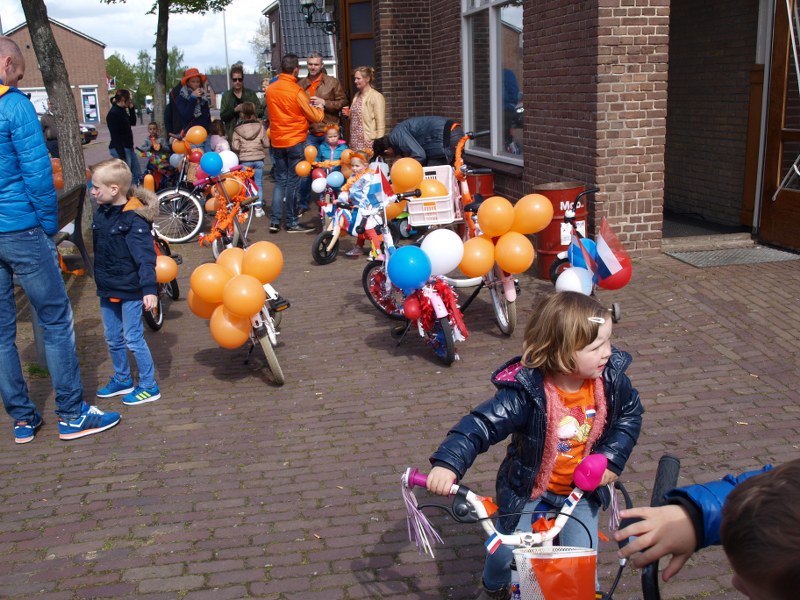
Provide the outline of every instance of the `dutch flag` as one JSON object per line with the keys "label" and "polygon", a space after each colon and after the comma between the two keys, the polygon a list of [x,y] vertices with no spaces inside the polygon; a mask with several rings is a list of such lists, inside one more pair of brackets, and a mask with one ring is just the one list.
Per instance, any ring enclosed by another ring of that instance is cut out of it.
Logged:
{"label": "dutch flag", "polygon": [[497,533],[494,533],[486,540],[485,545],[489,554],[494,554],[497,550],[502,544],[501,540]]}
{"label": "dutch flag", "polygon": [[600,280],[607,278],[621,271],[623,267],[619,257],[627,256],[626,252],[608,224],[605,218],[602,218],[601,227],[598,235],[596,239],[597,257],[597,274]]}

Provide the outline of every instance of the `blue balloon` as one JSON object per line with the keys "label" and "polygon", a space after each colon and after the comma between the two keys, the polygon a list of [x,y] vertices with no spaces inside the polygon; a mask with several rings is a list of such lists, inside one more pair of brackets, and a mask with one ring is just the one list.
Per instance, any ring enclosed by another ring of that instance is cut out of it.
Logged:
{"label": "blue balloon", "polygon": [[[581,250],[574,244],[570,244],[568,251],[568,259],[571,265],[571,266],[587,269],[589,268],[585,261]],[[596,261],[597,259],[596,243],[592,240],[587,238],[582,238],[580,241],[583,247],[589,256]]]}
{"label": "blue balloon", "polygon": [[431,276],[431,261],[422,249],[416,246],[404,246],[399,248],[390,256],[387,268],[387,274],[394,285],[403,290],[414,290],[423,286]]}
{"label": "blue balloon", "polygon": [[217,176],[221,173],[223,166],[223,159],[217,152],[207,152],[201,157],[200,164],[201,168],[211,177]]}
{"label": "blue balloon", "polygon": [[326,180],[328,185],[332,188],[337,188],[341,187],[344,183],[345,179],[342,173],[338,171],[332,171],[329,175],[328,173]]}

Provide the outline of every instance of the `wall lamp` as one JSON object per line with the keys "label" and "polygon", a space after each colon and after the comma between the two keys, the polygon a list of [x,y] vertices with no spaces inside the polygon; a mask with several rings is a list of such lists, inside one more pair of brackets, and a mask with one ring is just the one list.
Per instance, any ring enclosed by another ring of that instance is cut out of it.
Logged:
{"label": "wall lamp", "polygon": [[[326,8],[323,3],[321,6],[317,4],[317,0],[300,0],[300,11],[309,27],[317,27],[326,34],[331,35],[335,35],[338,27],[338,20],[334,19],[331,12],[326,11]],[[318,20],[313,19],[316,13],[319,13],[322,18]]]}

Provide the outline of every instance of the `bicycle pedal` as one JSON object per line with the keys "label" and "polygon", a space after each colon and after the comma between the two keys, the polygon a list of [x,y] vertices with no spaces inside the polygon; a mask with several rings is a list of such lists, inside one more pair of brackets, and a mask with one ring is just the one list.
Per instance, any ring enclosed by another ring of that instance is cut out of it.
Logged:
{"label": "bicycle pedal", "polygon": [[270,308],[275,312],[280,312],[289,308],[290,306],[290,302],[284,298],[279,296],[274,299],[269,299]]}
{"label": "bicycle pedal", "polygon": [[514,281],[514,285],[516,294],[519,295],[521,292],[521,288],[519,284],[519,279],[515,278]]}
{"label": "bicycle pedal", "polygon": [[181,265],[183,262],[182,256],[178,254],[173,254],[175,255],[171,255],[171,258],[177,263],[175,264]]}

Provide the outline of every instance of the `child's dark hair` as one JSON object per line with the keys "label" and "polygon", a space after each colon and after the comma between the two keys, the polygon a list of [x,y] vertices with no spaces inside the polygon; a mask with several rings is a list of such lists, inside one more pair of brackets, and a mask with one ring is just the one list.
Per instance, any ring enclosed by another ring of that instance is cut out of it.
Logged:
{"label": "child's dark hair", "polygon": [[611,318],[607,309],[593,298],[577,292],[554,292],[543,297],[535,307],[524,334],[522,364],[530,368],[540,368],[546,373],[572,373],[576,370],[575,354],[596,339],[600,325],[607,319]]}
{"label": "child's dark hair", "polygon": [[214,135],[220,135],[225,136],[226,132],[224,124],[220,119],[216,119],[211,122],[209,129],[209,134]]}
{"label": "child's dark hair", "polygon": [[793,599],[800,589],[800,569],[797,564],[800,553],[800,506],[796,501],[800,494],[800,459],[796,459],[771,470],[743,481],[728,496],[724,506],[721,527],[721,540],[728,559],[737,575],[747,580],[751,585],[755,583],[772,598],[783,600]]}
{"label": "child's dark hair", "polygon": [[256,117],[256,108],[254,103],[250,102],[243,102],[241,105],[241,112],[242,120],[254,120]]}

